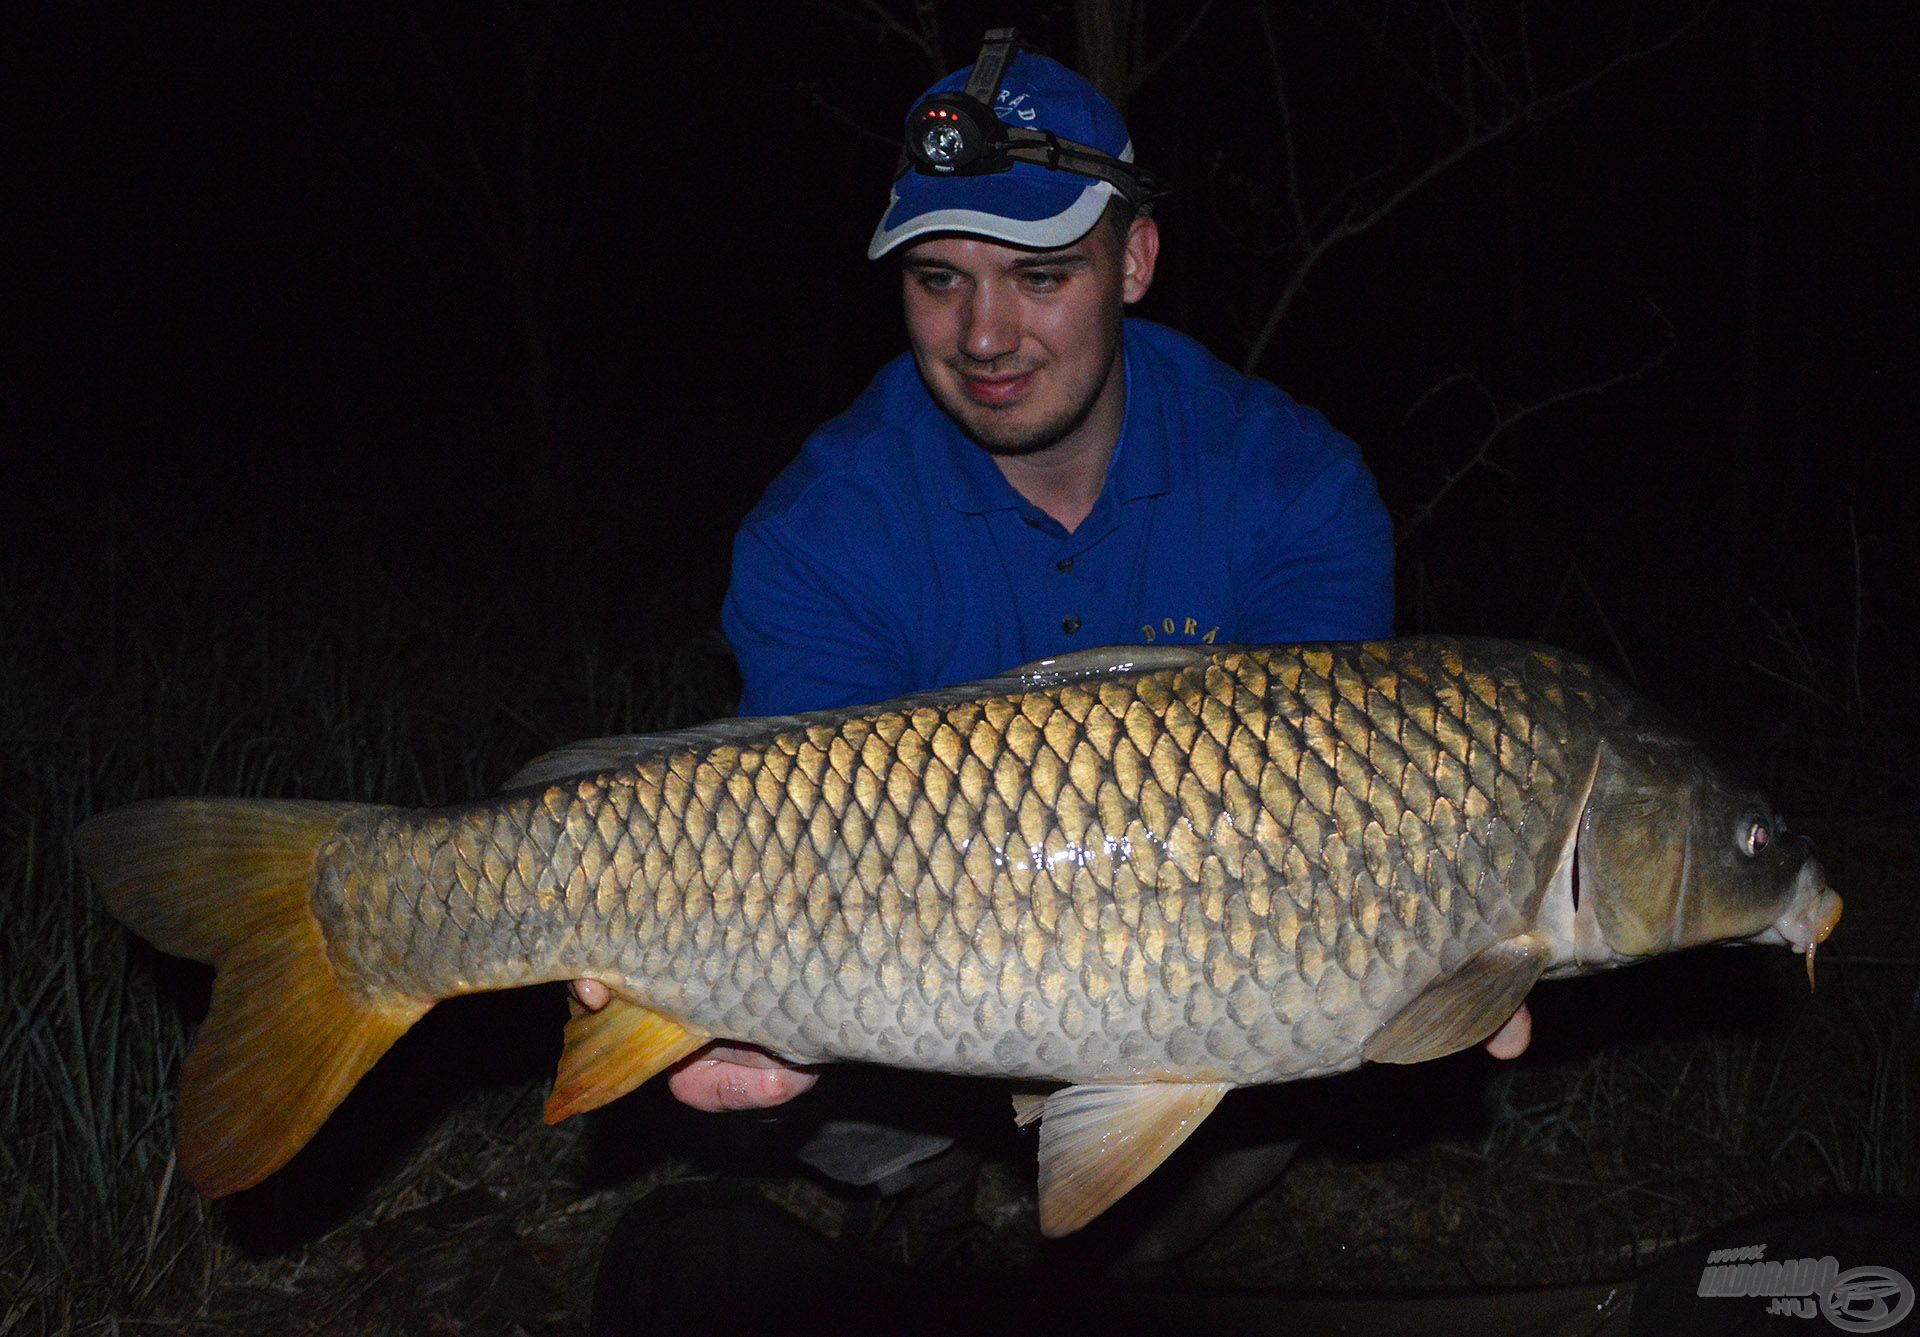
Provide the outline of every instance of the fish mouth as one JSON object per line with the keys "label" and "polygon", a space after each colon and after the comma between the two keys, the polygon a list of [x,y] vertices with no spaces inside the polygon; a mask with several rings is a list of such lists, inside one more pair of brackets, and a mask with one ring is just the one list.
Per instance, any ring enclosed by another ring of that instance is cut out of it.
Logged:
{"label": "fish mouth", "polygon": [[1844,902],[1838,894],[1826,885],[1819,866],[1810,861],[1801,871],[1798,889],[1787,911],[1767,927],[1747,940],[1761,945],[1785,945],[1806,956],[1810,986],[1814,981],[1814,962],[1818,947],[1831,935],[1843,915]]}
{"label": "fish mouth", "polygon": [[1846,907],[1835,888],[1822,884],[1808,897],[1796,897],[1794,906],[1765,929],[1769,941],[1780,941],[1795,951],[1810,953],[1833,934],[1841,911]]}

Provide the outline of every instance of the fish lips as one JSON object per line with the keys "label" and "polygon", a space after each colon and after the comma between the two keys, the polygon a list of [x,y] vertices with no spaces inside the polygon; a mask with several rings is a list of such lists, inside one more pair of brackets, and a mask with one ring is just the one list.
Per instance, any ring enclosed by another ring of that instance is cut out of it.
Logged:
{"label": "fish lips", "polygon": [[1823,870],[1817,860],[1808,858],[1796,876],[1794,891],[1784,912],[1769,925],[1741,941],[1762,945],[1788,946],[1798,953],[1811,953],[1831,935],[1841,918],[1844,907],[1843,899],[1826,884]]}
{"label": "fish lips", "polygon": [[1785,945],[1804,955],[1810,989],[1817,987],[1815,960],[1818,947],[1831,935],[1843,915],[1843,899],[1826,884],[1818,862],[1809,857],[1796,879],[1795,890],[1786,912],[1764,929],[1744,941],[1765,945]]}

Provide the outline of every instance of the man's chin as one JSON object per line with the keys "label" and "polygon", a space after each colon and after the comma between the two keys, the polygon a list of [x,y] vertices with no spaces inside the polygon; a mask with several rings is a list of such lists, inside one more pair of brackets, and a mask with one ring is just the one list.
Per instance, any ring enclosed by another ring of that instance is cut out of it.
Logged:
{"label": "man's chin", "polygon": [[946,379],[922,376],[938,405],[974,443],[995,457],[1010,458],[1034,455],[1060,443],[1084,421],[1095,403],[1092,395],[1075,410],[1047,414],[1039,402],[1047,388],[1036,383],[1017,401],[998,406],[980,403],[967,394],[965,388]]}
{"label": "man's chin", "polygon": [[963,420],[961,425],[971,439],[988,453],[1000,457],[1018,457],[1038,453],[1058,443],[1065,433],[1057,429],[1020,430],[1009,424],[988,424],[989,430],[983,430],[980,424]]}
{"label": "man's chin", "polygon": [[987,452],[996,456],[1015,457],[1037,453],[1059,442],[1071,425],[1071,420],[1036,423],[1020,416],[1017,409],[997,410],[984,408],[968,401],[949,406],[947,411],[969,438]]}

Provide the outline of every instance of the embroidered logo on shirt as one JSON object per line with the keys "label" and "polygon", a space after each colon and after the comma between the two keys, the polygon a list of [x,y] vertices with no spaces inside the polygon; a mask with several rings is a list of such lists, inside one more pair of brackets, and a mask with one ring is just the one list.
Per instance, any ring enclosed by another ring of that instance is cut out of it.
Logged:
{"label": "embroidered logo on shirt", "polygon": [[1159,639],[1180,637],[1208,644],[1214,644],[1220,631],[1219,625],[1214,625],[1201,634],[1198,619],[1190,616],[1184,618],[1164,617],[1156,624],[1150,621],[1140,625],[1143,642],[1152,643]]}

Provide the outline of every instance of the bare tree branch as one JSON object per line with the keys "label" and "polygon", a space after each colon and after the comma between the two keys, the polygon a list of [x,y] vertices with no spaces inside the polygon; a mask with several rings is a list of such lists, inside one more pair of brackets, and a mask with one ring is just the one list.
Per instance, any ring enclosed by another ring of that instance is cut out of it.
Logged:
{"label": "bare tree branch", "polygon": [[937,72],[935,77],[945,73],[944,46],[940,27],[938,6],[935,0],[915,0],[915,16],[923,41],[922,49],[928,54],[931,64]]}
{"label": "bare tree branch", "polygon": [[1426,85],[1434,97],[1462,120],[1461,137],[1455,145],[1419,170],[1372,207],[1352,206],[1322,237],[1302,236],[1305,251],[1268,312],[1242,363],[1243,370],[1253,372],[1262,361],[1275,334],[1308,276],[1332,247],[1372,229],[1441,176],[1522,125],[1575,101],[1621,68],[1650,57],[1678,41],[1705,18],[1704,8],[1648,46],[1629,47],[1590,72],[1548,93],[1520,100],[1504,99],[1506,107],[1490,119],[1484,119],[1474,106],[1473,67],[1488,60],[1483,42],[1473,35],[1473,24],[1454,16],[1467,48],[1461,60],[1462,93],[1458,102],[1443,92],[1438,78]]}
{"label": "bare tree branch", "polygon": [[[1554,611],[1558,610],[1568,583],[1577,585],[1600,624],[1614,652],[1616,660],[1629,682],[1637,686],[1642,684],[1623,640],[1614,627],[1612,619],[1608,616],[1602,600],[1578,562],[1571,562],[1563,576],[1561,588],[1554,599]],[[1554,614],[1549,613],[1549,622]]]}
{"label": "bare tree branch", "polygon": [[817,84],[807,82],[800,85],[800,89],[814,106],[862,138],[891,148],[898,148],[899,139],[878,133],[823,96]]}
{"label": "bare tree branch", "polygon": [[1478,377],[1464,372],[1448,377],[1424,394],[1408,415],[1449,386],[1464,383],[1471,385],[1492,411],[1494,421],[1471,456],[1458,467],[1446,473],[1438,489],[1402,522],[1397,542],[1403,543],[1430,519],[1446,496],[1468,475],[1483,468],[1506,472],[1490,455],[1495,444],[1514,427],[1548,409],[1576,400],[1597,395],[1622,385],[1644,379],[1667,360],[1678,338],[1665,313],[1654,307],[1666,336],[1661,348],[1635,368],[1565,390],[1505,413]]}
{"label": "bare tree branch", "polygon": [[1076,0],[1073,7],[1076,47],[1075,60],[1079,73],[1117,104],[1123,106],[1129,90],[1131,58],[1136,46],[1135,36],[1141,17],[1137,0]]}
{"label": "bare tree branch", "polygon": [[[832,0],[814,0],[817,5],[848,21],[902,40],[922,57],[934,80],[949,72],[943,50],[937,3],[933,0],[912,0],[912,26],[897,16],[885,0],[860,0],[851,4],[836,3]],[[796,86],[816,107],[863,139],[898,147],[897,138],[874,131],[823,95],[816,81],[802,80]]]}
{"label": "bare tree branch", "polygon": [[1262,4],[1258,13],[1271,64],[1274,86],[1274,96],[1280,115],[1287,193],[1299,238],[1304,244],[1311,237],[1299,186],[1297,152],[1294,136],[1291,102],[1286,89],[1284,67],[1269,10]]}
{"label": "bare tree branch", "polygon": [[1203,0],[1183,30],[1151,60],[1137,61],[1126,90],[1129,96],[1156,74],[1175,53],[1180,50],[1193,35],[1212,8],[1214,0]]}
{"label": "bare tree branch", "polygon": [[924,57],[935,78],[947,73],[941,40],[937,6],[930,0],[914,0],[914,26],[910,26],[896,17],[884,0],[861,0],[852,10],[825,0],[819,0],[825,7],[857,21],[860,14],[865,14],[865,21],[904,40]]}

